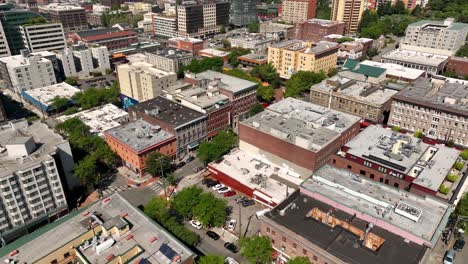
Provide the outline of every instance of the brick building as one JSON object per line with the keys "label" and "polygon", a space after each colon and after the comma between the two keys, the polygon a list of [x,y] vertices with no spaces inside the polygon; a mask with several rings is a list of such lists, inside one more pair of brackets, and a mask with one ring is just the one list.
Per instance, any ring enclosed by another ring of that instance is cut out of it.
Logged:
{"label": "brick building", "polygon": [[182,37],[178,37],[176,38],[172,38],[168,39],[167,43],[168,47],[182,50],[190,52],[195,55],[199,55],[198,54],[200,50],[204,49],[204,41],[199,39],[193,38]]}
{"label": "brick building", "polygon": [[455,73],[459,78],[464,78],[468,76],[468,58],[456,57],[450,57],[447,63],[446,67],[446,71],[450,71]]}
{"label": "brick building", "polygon": [[300,40],[313,42],[317,42],[321,40],[326,36],[332,34],[344,35],[345,26],[345,23],[343,22],[334,21],[321,19],[311,19],[309,20],[295,24],[295,38]]}
{"label": "brick building", "polygon": [[152,125],[143,120],[136,120],[111,129],[104,132],[104,136],[107,143],[110,147],[122,160],[122,164],[140,176],[144,176],[146,165],[146,159],[149,154],[157,152],[170,157],[174,157],[176,153],[176,139],[174,135],[166,131],[162,130],[160,126],[156,125]]}
{"label": "brick building", "polygon": [[300,23],[307,20],[316,17],[316,12],[317,0],[282,0],[282,18],[285,22],[293,24],[296,23]]}
{"label": "brick building", "polygon": [[106,28],[104,29],[89,30],[87,31],[75,32],[68,34],[69,42],[73,43],[82,42],[87,45],[96,44],[107,47],[109,51],[128,48],[132,44],[138,42],[137,33],[131,30],[121,30],[117,28]]}
{"label": "brick building", "polygon": [[263,54],[257,54],[253,53],[255,54],[248,54],[241,56],[238,57],[238,62],[244,66],[248,66],[253,67],[260,65],[267,64],[268,62],[268,56]]}
{"label": "brick building", "polygon": [[64,33],[83,31],[88,29],[88,26],[86,14],[86,10],[79,6],[70,5],[55,3],[53,3],[48,5],[39,7],[41,8],[38,9],[42,12],[47,13],[50,21],[60,23],[62,24]]}
{"label": "brick building", "polygon": [[253,153],[262,155],[278,164],[286,164],[290,167],[302,172],[315,170],[322,165],[328,162],[330,156],[336,152],[359,132],[361,118],[348,114],[329,109],[307,102],[292,98],[287,98],[279,102],[271,105],[264,111],[240,123],[239,130],[240,147]]}

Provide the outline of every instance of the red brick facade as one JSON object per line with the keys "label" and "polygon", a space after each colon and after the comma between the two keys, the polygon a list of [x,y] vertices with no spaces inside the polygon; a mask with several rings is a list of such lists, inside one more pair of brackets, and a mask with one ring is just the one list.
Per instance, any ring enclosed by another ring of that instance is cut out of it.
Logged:
{"label": "red brick facade", "polygon": [[320,41],[325,36],[332,34],[344,35],[345,23],[341,22],[331,21],[330,24],[326,24],[324,25],[319,23],[315,23],[308,21],[300,23],[295,24],[295,38],[300,40],[316,42]]}
{"label": "red brick facade", "polygon": [[225,129],[229,127],[230,121],[230,117],[231,107],[229,102],[228,105],[212,111],[207,115],[207,137],[210,138],[214,136],[220,131]]}
{"label": "red brick facade", "polygon": [[455,57],[451,57],[448,61],[446,68],[447,71],[455,72],[458,77],[462,78],[466,76],[468,76],[468,59],[466,58]]}
{"label": "red brick facade", "polygon": [[169,39],[168,41],[168,45],[169,47],[178,49],[190,52],[195,55],[197,55],[198,54],[200,50],[204,49],[204,42],[193,42],[189,40],[185,40],[177,38],[173,38],[175,39]]}

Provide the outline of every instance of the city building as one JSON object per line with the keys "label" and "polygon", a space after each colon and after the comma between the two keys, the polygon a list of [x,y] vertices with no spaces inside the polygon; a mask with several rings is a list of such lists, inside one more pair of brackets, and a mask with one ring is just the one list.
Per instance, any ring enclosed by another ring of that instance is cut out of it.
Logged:
{"label": "city building", "polygon": [[1,98],[0,99],[0,123],[4,122],[4,121],[8,120],[8,116],[5,110],[4,104]]}
{"label": "city building", "polygon": [[211,48],[205,48],[207,49],[203,49],[198,52],[198,56],[202,57],[213,58],[220,58],[225,62],[229,61],[228,60],[228,58],[229,52],[219,50]]}
{"label": "city building", "polygon": [[289,97],[269,106],[262,112],[241,122],[239,128],[240,148],[255,154],[261,155],[277,164],[282,164],[304,175],[313,171],[328,161],[331,155],[335,153],[346,143],[359,133],[360,123],[361,118],[334,110],[325,108],[321,106]]}
{"label": "city building", "polygon": [[50,20],[50,21],[62,24],[65,34],[72,32],[77,32],[84,31],[88,29],[88,25],[86,17],[86,10],[80,6],[76,6],[67,4],[51,3],[51,4],[39,7],[40,11],[47,14]]}
{"label": "city building", "polygon": [[255,53],[250,53],[252,54],[248,54],[240,56],[237,58],[239,63],[244,66],[253,67],[260,65],[267,64],[268,62],[268,55],[261,54]]}
{"label": "city building", "polygon": [[[22,263],[81,263],[85,264],[98,263],[111,263],[120,264],[132,262],[143,263],[173,263],[192,264],[197,255],[156,222],[151,219],[119,194],[115,193],[110,196],[66,216],[40,229],[36,232],[27,236],[17,242],[0,249],[0,258],[2,262],[18,260]],[[12,251],[17,252],[10,256]]]}
{"label": "city building", "polygon": [[361,65],[365,65],[373,67],[385,69],[385,78],[395,80],[401,82],[407,82],[411,83],[424,76],[425,76],[425,71],[411,68],[405,67],[401,65],[390,63],[384,63],[368,60],[366,60],[359,63]]}
{"label": "city building", "polygon": [[356,60],[347,59],[342,66],[342,71],[338,72],[338,75],[347,78],[363,82],[375,84],[379,84],[385,80],[386,76],[386,69],[382,67],[374,66],[363,64]]}
{"label": "city building", "polygon": [[38,122],[29,125],[27,120],[22,119],[1,124],[0,133],[0,144],[2,148],[2,154],[0,158],[0,184],[1,188],[0,195],[0,238],[3,242],[8,243],[34,230],[34,227],[55,220],[69,212],[66,197],[66,191],[77,186],[77,180],[73,178],[72,173],[74,164],[71,149],[68,141],[52,131],[45,124]]}
{"label": "city building", "polygon": [[177,141],[176,156],[179,160],[187,154],[192,152],[200,143],[206,139],[207,135],[207,117],[202,113],[160,96],[150,100],[139,103],[129,108],[128,110],[131,120],[136,120],[141,119],[153,125],[157,125],[161,127],[161,129],[175,135]]}
{"label": "city building", "polygon": [[91,109],[83,111],[70,115],[63,115],[57,118],[57,121],[64,122],[69,119],[76,118],[80,119],[83,123],[89,127],[91,133],[96,134],[103,137],[103,132],[110,129],[120,126],[120,125],[129,121],[129,117],[127,112],[116,106],[112,104],[107,104]]}
{"label": "city building", "polygon": [[298,40],[288,40],[271,45],[268,49],[268,63],[272,64],[276,69],[281,78],[288,79],[296,72],[301,71],[307,71],[318,72],[322,71],[327,72],[336,68],[337,60],[338,45],[336,43],[321,41],[316,43],[306,42]]}
{"label": "city building", "polygon": [[127,49],[130,45],[138,42],[137,33],[131,30],[126,30],[122,31],[117,28],[105,28],[103,29],[98,29],[79,32],[74,32],[69,34],[69,38],[72,43],[77,43],[81,42],[89,46],[93,44],[104,46],[110,51],[121,49]]}
{"label": "city building", "polygon": [[239,121],[247,116],[251,108],[256,102],[257,90],[258,84],[256,83],[245,80],[224,74],[214,71],[209,70],[198,74],[188,73],[185,74],[185,82],[201,86],[208,84],[208,86],[217,87],[221,94],[228,96],[231,105],[230,122],[233,129],[237,132]]}
{"label": "city building", "polygon": [[281,16],[284,21],[291,24],[300,23],[310,19],[315,18],[316,14],[316,10],[317,2],[316,0],[283,0],[282,3],[282,11]]}
{"label": "city building", "polygon": [[361,117],[372,122],[381,123],[388,118],[391,107],[391,98],[399,91],[386,88],[384,85],[380,85],[357,81],[338,76],[333,76],[311,87],[310,92],[310,102],[324,107],[333,109]]}
{"label": "city building", "polygon": [[312,177],[302,183],[299,192],[295,192],[286,200],[260,218],[260,234],[270,238],[279,263],[284,263],[290,258],[305,256],[315,263],[360,263],[364,264],[381,263],[397,264],[402,262],[409,263],[420,263],[427,250],[435,245],[447,223],[448,217],[452,211],[448,204],[432,197],[422,197],[372,181],[350,172],[326,165],[313,173]]}
{"label": "city building", "polygon": [[229,21],[230,1],[217,0],[215,1],[189,1],[183,2],[177,6],[178,36],[183,37],[197,37],[204,38],[211,36],[220,32],[221,28],[229,25]]}
{"label": "city building", "polygon": [[468,58],[456,57],[450,57],[447,63],[446,67],[446,71],[453,72],[460,78],[464,78],[468,76]]}
{"label": "city building", "polygon": [[166,48],[167,49],[159,49],[155,52],[150,53],[146,52],[145,55],[147,59],[146,62],[153,65],[157,69],[169,72],[177,73],[180,66],[184,66],[188,64],[195,58],[191,53],[185,51]]}
{"label": "city building", "polygon": [[366,1],[364,0],[333,0],[331,10],[331,20],[335,21],[344,22],[345,24],[345,34],[350,34],[356,32],[364,10]]}
{"label": "city building", "polygon": [[257,0],[231,0],[230,9],[230,24],[238,27],[245,26],[258,21],[257,17],[256,6]]}
{"label": "city building", "polygon": [[435,21],[421,20],[407,26],[405,37],[401,39],[400,48],[402,49],[448,56],[453,56],[461,46],[465,45],[465,40],[468,34],[468,24],[462,23],[455,23],[453,18],[448,18],[443,21]]}
{"label": "city building", "polygon": [[394,126],[398,126],[405,130],[414,131],[420,131],[429,138],[433,138],[445,141],[452,141],[456,144],[463,146],[468,146],[467,127],[468,129],[467,91],[468,81],[437,76],[430,79],[420,79],[415,82],[407,89],[403,90],[393,97],[392,108],[388,124]]}
{"label": "city building", "polygon": [[45,51],[35,53],[31,53],[27,50],[22,50],[22,54],[13,56],[0,58],[0,69],[1,77],[5,82],[6,87],[19,95],[23,91],[55,84],[56,80],[52,61],[47,58],[48,56],[53,55],[51,52]]}
{"label": "city building", "polygon": [[294,31],[295,35],[294,38],[305,41],[313,42],[317,42],[323,39],[325,36],[333,34],[343,35],[345,31],[345,23],[343,22],[334,21],[321,19],[310,19],[299,23],[296,23]]}
{"label": "city building", "polygon": [[55,111],[55,110],[51,104],[56,97],[67,99],[71,103],[73,95],[81,91],[81,90],[64,82],[59,83],[47,86],[41,88],[37,88],[23,91],[21,93],[23,100],[42,111],[43,114],[46,114]]}
{"label": "city building", "polygon": [[447,56],[433,54],[431,53],[425,53],[414,51],[397,49],[382,55],[381,62],[388,63],[392,63],[404,66],[405,67],[412,68],[426,71],[426,76],[437,75],[442,73],[448,60]]}
{"label": "city building", "polygon": [[231,104],[228,97],[220,92],[217,82],[207,82],[196,85],[181,82],[169,87],[165,92],[166,98],[170,99],[179,103],[182,105],[207,115],[207,137],[211,138],[221,131],[230,127]]}
{"label": "city building", "polygon": [[176,153],[176,139],[174,135],[166,131],[162,130],[160,126],[156,125],[152,125],[143,120],[139,119],[105,131],[104,136],[106,141],[109,146],[122,160],[123,165],[131,170],[140,177],[145,174],[145,168],[147,167],[146,158],[151,154],[157,152],[169,157],[174,157]]}
{"label": "city building", "polygon": [[11,56],[10,48],[8,42],[7,37],[5,34],[5,33],[1,20],[0,21],[0,58],[3,57]]}
{"label": "city building", "polygon": [[30,52],[47,51],[57,50],[64,49],[66,46],[64,31],[61,23],[42,23],[44,24],[24,25],[20,27],[20,28],[24,43],[25,48],[27,48]]}
{"label": "city building", "polygon": [[260,52],[265,51],[268,47],[269,46],[276,41],[274,38],[268,37],[263,36],[265,35],[251,33],[245,35],[235,36],[227,38],[231,44],[231,47],[238,47],[251,50],[251,51],[256,52]]}
{"label": "city building", "polygon": [[138,102],[149,100],[161,95],[163,89],[165,89],[176,82],[177,78],[177,74],[174,72],[168,72],[157,69],[151,64],[144,62],[134,62],[132,63],[124,64],[117,66],[117,72],[121,94]]}
{"label": "city building", "polygon": [[155,30],[153,20],[156,15],[158,15],[157,13],[149,12],[148,12],[143,15],[143,20],[137,22],[138,29],[139,29],[146,33],[151,33],[152,35],[150,36],[153,36],[155,32]]}
{"label": "city building", "polygon": [[150,12],[152,12],[153,6],[153,4],[152,3],[140,2],[126,2],[121,5],[122,6],[128,8],[128,11],[135,15]]}
{"label": "city building", "polygon": [[295,36],[295,27],[294,25],[279,23],[277,21],[267,20],[269,21],[260,22],[259,31],[261,34],[265,34],[267,36],[271,36],[276,38],[277,40],[284,39],[294,38]]}
{"label": "city building", "polygon": [[[348,38],[340,34],[331,34],[323,37],[323,40],[334,42],[341,44],[351,43],[355,45],[358,43],[362,45],[362,52],[364,56],[367,55],[367,51],[374,46],[374,43],[373,39],[369,38],[356,38],[356,37],[345,39]],[[345,41],[343,43],[343,40],[347,40]]]}
{"label": "city building", "polygon": [[55,51],[57,59],[60,66],[61,74],[66,77],[70,77],[73,76],[81,78],[86,78],[92,75],[93,72],[99,72],[106,75],[106,70],[111,69],[108,50],[106,46],[92,45],[88,47],[82,45],[74,45],[59,51]]}
{"label": "city building", "polygon": [[281,9],[281,4],[272,2],[268,4],[263,2],[262,3],[256,6],[256,10],[257,16],[259,19],[266,19],[266,20],[270,19],[277,18],[279,14],[279,10]]}
{"label": "city building", "polygon": [[101,18],[102,15],[106,13],[111,11],[111,9],[110,7],[99,4],[93,4],[92,6],[92,10],[90,11],[87,10],[86,12],[86,16],[88,24],[96,27],[103,26]]}
{"label": "city building", "polygon": [[177,17],[174,15],[156,15],[154,16],[153,17],[153,35],[158,38],[168,39],[170,38],[177,37],[178,34],[177,29]]}
{"label": "city building", "polygon": [[[373,180],[423,196],[429,195],[436,196],[443,199],[450,200],[453,191],[457,188],[458,182],[450,183],[446,178],[452,171],[452,167],[459,157],[460,151],[441,145],[431,145],[424,142],[420,139],[411,134],[398,133],[382,127],[371,125],[365,129],[353,139],[344,146],[341,151],[333,157],[331,163],[336,167],[349,170]],[[447,195],[438,192],[441,185],[449,187],[452,191]]]}
{"label": "city building", "polygon": [[125,0],[104,0],[100,1],[102,5],[112,8],[120,8],[123,3],[127,1]]}
{"label": "city building", "polygon": [[167,43],[168,47],[182,50],[190,52],[195,55],[198,55],[199,51],[203,49],[204,49],[204,41],[199,39],[193,38],[179,37],[175,37],[177,38],[172,38],[168,39]]}

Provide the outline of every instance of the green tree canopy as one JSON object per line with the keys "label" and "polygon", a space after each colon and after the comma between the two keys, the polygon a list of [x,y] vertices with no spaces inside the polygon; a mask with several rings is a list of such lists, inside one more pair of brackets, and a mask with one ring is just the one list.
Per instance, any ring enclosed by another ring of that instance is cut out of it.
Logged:
{"label": "green tree canopy", "polygon": [[[280,80],[279,79],[279,75],[276,70],[274,66],[271,64],[262,64],[264,65],[259,65],[255,67],[251,70],[250,75],[251,75],[257,78],[260,78],[262,81],[267,82],[272,86],[272,82]],[[278,87],[274,87],[272,88],[276,88]]]}
{"label": "green tree canopy", "polygon": [[87,186],[94,186],[98,184],[102,179],[102,177],[100,173],[98,173],[97,165],[97,161],[96,157],[95,157],[91,155],[87,156],[82,160],[77,163],[74,169],[74,174],[78,179],[82,185]]}
{"label": "green tree canopy", "polygon": [[228,57],[229,65],[230,63],[233,67],[237,67],[239,63],[238,61],[238,57],[250,53],[250,50],[248,49],[239,48],[235,47],[237,48],[231,48]]}
{"label": "green tree canopy", "polygon": [[198,156],[201,161],[208,163],[212,161],[217,160],[227,153],[236,145],[237,141],[237,137],[233,131],[229,130],[224,130],[226,131],[221,131],[213,138],[211,142],[205,142],[201,143],[198,149]]}
{"label": "green tree canopy", "polygon": [[145,170],[154,177],[158,176],[162,176],[161,174],[162,172],[164,176],[165,175],[171,171],[173,170],[174,166],[173,161],[171,158],[164,155],[158,152],[153,152],[147,156],[145,161],[147,166]]}
{"label": "green tree canopy", "polygon": [[316,18],[321,19],[331,20],[331,14],[330,1],[326,0],[319,0],[317,1],[316,10]]}
{"label": "green tree canopy", "polygon": [[199,202],[193,209],[193,215],[196,216],[197,220],[201,222],[204,226],[213,227],[218,227],[223,225],[225,221],[227,215],[226,210],[227,201],[216,197],[211,193],[202,193],[199,198]]}
{"label": "green tree canopy", "polygon": [[225,260],[223,256],[210,255],[206,255],[206,256],[199,257],[201,258],[197,261],[197,264],[225,264]]}
{"label": "green tree canopy", "polygon": [[150,218],[157,219],[161,221],[165,219],[169,218],[169,214],[168,209],[169,205],[167,200],[165,198],[161,197],[155,197],[149,201],[144,207],[144,213],[150,217]]}
{"label": "green tree canopy", "polygon": [[69,76],[71,77],[66,78],[64,82],[70,85],[75,86],[77,85],[78,81],[78,77],[73,76]]}
{"label": "green tree canopy", "polygon": [[241,239],[239,245],[240,243],[240,254],[246,258],[249,262],[255,264],[259,264],[270,263],[272,260],[272,254],[273,250],[272,246],[271,241],[268,237],[260,236],[256,236],[252,237],[246,237]]}
{"label": "green tree canopy", "polygon": [[413,136],[417,138],[423,138],[424,137],[424,133],[423,135],[422,131],[418,130],[414,132]]}
{"label": "green tree canopy", "polygon": [[464,149],[460,155],[461,158],[465,160],[468,160],[468,150],[466,149],[465,151]]}
{"label": "green tree canopy", "polygon": [[119,95],[119,90],[118,83],[114,82],[114,84],[109,88],[105,88],[101,89],[91,88],[87,90],[80,92],[76,93],[73,97],[74,101],[81,107],[84,109],[89,109],[103,104],[110,103],[117,103]]}
{"label": "green tree canopy", "polygon": [[253,22],[248,25],[248,29],[249,33],[258,33],[259,31],[259,26],[260,26],[258,22]]}
{"label": "green tree canopy", "polygon": [[328,76],[323,72],[318,73],[306,71],[299,71],[291,76],[291,77],[286,83],[286,88],[285,97],[297,97],[310,90],[311,86],[320,82]]}
{"label": "green tree canopy", "polygon": [[311,264],[311,263],[308,257],[294,257],[296,258],[292,258],[286,263],[291,264]]}
{"label": "green tree canopy", "polygon": [[200,199],[200,195],[204,192],[202,189],[196,186],[191,186],[180,191],[173,197],[172,201],[172,205],[178,213],[186,219],[189,219],[193,217],[193,210],[198,203]]}
{"label": "green tree canopy", "polygon": [[267,102],[271,102],[274,98],[274,91],[272,87],[270,86],[259,86],[257,90],[257,97],[262,100],[260,101]]}
{"label": "green tree canopy", "polygon": [[70,104],[70,103],[69,99],[57,96],[55,97],[54,97],[50,104],[50,105],[53,109],[53,110],[57,112],[61,112],[65,110]]}
{"label": "green tree canopy", "polygon": [[212,70],[220,72],[222,72],[224,61],[220,58],[204,58],[200,60],[194,59],[193,59],[190,64],[187,65],[180,68],[180,71],[184,72],[185,71],[189,71],[193,73],[200,73],[208,70]]}
{"label": "green tree canopy", "polygon": [[256,115],[257,114],[263,111],[264,111],[264,107],[259,103],[258,102],[254,104],[249,111],[250,116]]}

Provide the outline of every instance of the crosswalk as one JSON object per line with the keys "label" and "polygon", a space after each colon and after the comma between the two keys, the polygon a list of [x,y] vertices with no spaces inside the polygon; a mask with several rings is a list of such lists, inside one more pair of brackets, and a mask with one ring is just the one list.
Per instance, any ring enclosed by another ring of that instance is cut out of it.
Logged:
{"label": "crosswalk", "polygon": [[157,194],[160,194],[162,190],[163,192],[163,187],[161,182],[157,181],[158,182],[154,182],[148,185],[147,187],[151,189],[151,190]]}
{"label": "crosswalk", "polygon": [[131,186],[125,185],[124,186],[120,186],[107,188],[103,190],[102,191],[103,196],[107,196],[113,193],[116,193],[124,191],[130,188],[131,188]]}

